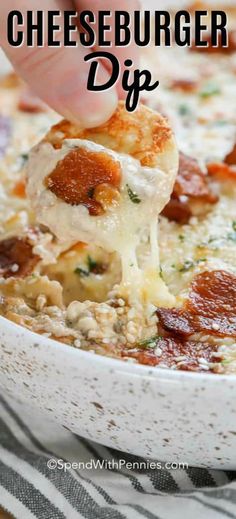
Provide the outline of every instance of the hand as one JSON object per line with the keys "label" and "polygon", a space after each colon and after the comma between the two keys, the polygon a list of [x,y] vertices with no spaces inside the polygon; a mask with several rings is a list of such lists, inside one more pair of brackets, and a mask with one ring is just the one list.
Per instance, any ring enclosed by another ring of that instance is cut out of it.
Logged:
{"label": "hand", "polygon": [[[92,92],[87,90],[87,80],[90,64],[84,62],[84,56],[88,54],[90,50],[80,45],[76,47],[27,47],[26,42],[20,47],[12,47],[7,40],[7,18],[10,11],[15,9],[21,11],[23,15],[28,10],[32,10],[32,0],[21,0],[20,5],[18,0],[1,1],[0,12],[0,44],[18,73],[30,86],[36,94],[52,108],[68,119],[85,127],[95,127],[107,121],[116,109],[118,98],[123,96],[120,83],[111,89],[103,92]],[[43,0],[42,4],[47,4],[46,11],[53,10],[91,10],[95,13],[99,10],[108,10],[112,4],[112,11],[119,10],[129,10],[131,14],[137,6],[137,0],[114,0],[110,3],[105,0],[73,0]],[[112,47],[106,47],[102,49],[111,52],[120,60],[121,66],[127,58],[133,59],[135,65],[137,61],[137,49],[134,45],[122,48],[115,48],[113,44]],[[109,74],[104,65],[100,65],[99,70],[98,80],[104,83],[108,80]],[[61,31],[56,33],[58,40],[62,42],[63,26]],[[112,31],[107,37],[112,41]],[[113,16],[109,22],[114,26]],[[63,24],[63,15],[59,23]],[[79,42],[79,33],[77,38]]]}

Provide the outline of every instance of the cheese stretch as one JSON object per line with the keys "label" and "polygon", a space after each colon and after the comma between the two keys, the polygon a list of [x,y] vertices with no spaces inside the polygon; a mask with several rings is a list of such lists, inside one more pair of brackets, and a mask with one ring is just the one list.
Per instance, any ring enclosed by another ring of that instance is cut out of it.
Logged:
{"label": "cheese stretch", "polygon": [[[174,141],[165,161],[165,170],[157,167],[142,166],[139,160],[127,154],[119,153],[91,141],[82,139],[65,139],[60,149],[56,149],[48,142],[44,141],[34,148],[30,156],[28,166],[28,183],[27,192],[38,220],[41,224],[46,225],[62,244],[70,245],[79,241],[93,244],[111,252],[116,251],[121,258],[122,270],[122,281],[119,292],[131,301],[140,300],[144,303],[149,303],[170,306],[174,305],[175,299],[169,292],[161,277],[160,272],[158,241],[158,216],[170,198],[178,167],[178,153]],[[105,154],[112,158],[119,166],[121,177],[118,199],[108,207],[104,214],[92,215],[84,204],[72,205],[65,201],[52,192],[45,181],[49,176],[71,151],[83,149],[90,153]],[[142,267],[138,264],[136,251],[142,240],[147,234],[149,238],[149,254],[145,257]]]}

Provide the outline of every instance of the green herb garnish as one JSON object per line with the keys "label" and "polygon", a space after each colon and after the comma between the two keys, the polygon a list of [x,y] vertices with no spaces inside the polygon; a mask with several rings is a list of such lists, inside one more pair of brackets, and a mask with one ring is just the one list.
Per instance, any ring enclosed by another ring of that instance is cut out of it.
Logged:
{"label": "green herb garnish", "polygon": [[219,87],[216,83],[212,83],[212,82],[206,84],[199,93],[199,96],[203,98],[207,98],[212,96],[214,95],[218,95],[222,92],[221,91]]}
{"label": "green herb garnish", "polygon": [[22,153],[20,156],[21,159],[23,164],[28,160],[29,156],[29,154],[27,153]]}
{"label": "green herb garnish", "polygon": [[179,271],[180,273],[187,272],[193,268],[200,263],[205,262],[208,260],[205,258],[201,258],[195,261],[190,260],[186,260],[183,265],[179,268]]}
{"label": "green herb garnish", "polygon": [[87,261],[89,272],[92,272],[96,270],[98,266],[98,263],[93,259],[92,259],[90,255],[89,256],[88,254]]}
{"label": "green herb garnish", "polygon": [[162,338],[159,336],[154,336],[150,338],[144,340],[139,343],[139,346],[145,348],[155,348],[157,344],[157,342]]}
{"label": "green herb garnish", "polygon": [[195,262],[190,260],[186,260],[183,265],[179,268],[179,272],[181,273],[186,272],[190,270],[194,267],[195,263]]}
{"label": "green herb garnish", "polygon": [[184,242],[185,240],[185,236],[181,234],[178,236],[178,237],[181,242]]}
{"label": "green herb garnish", "polygon": [[142,201],[141,200],[138,196],[137,193],[136,193],[133,191],[132,190],[128,184],[126,184],[128,194],[130,199],[133,203],[138,204]]}
{"label": "green herb garnish", "polygon": [[89,254],[87,257],[87,268],[83,267],[85,266],[80,267],[80,266],[76,268],[74,272],[82,277],[87,277],[91,274],[89,273],[100,274],[101,274],[105,272],[107,268],[107,265],[100,263],[99,263],[93,259]]}
{"label": "green herb garnish", "polygon": [[236,219],[234,222],[233,220],[232,227],[233,229],[236,233]]}
{"label": "green herb garnish", "polygon": [[74,271],[74,273],[79,275],[81,277],[88,277],[89,275],[89,271],[84,269],[85,268],[79,267],[77,267]]}
{"label": "green herb garnish", "polygon": [[178,111],[181,116],[185,116],[190,114],[191,112],[191,111],[188,105],[184,104],[180,104],[178,108]]}

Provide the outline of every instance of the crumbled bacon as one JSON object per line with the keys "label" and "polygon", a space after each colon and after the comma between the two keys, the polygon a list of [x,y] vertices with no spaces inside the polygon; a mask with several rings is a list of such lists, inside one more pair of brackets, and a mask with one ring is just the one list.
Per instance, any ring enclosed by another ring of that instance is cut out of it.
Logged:
{"label": "crumbled bacon", "polygon": [[24,179],[20,179],[15,185],[12,190],[13,197],[14,196],[15,196],[19,198],[26,198],[26,180]]}
{"label": "crumbled bacon", "polygon": [[230,180],[235,182],[236,178],[236,167],[228,165],[229,164],[223,163],[210,163],[207,165],[208,175],[213,177],[220,181]]}
{"label": "crumbled bacon", "polygon": [[159,339],[157,344],[158,350],[158,355],[156,354],[155,349],[146,349],[148,350],[138,349],[130,352],[126,350],[122,351],[122,356],[128,356],[136,359],[139,363],[151,366],[164,365],[169,368],[173,366],[180,370],[193,371],[203,371],[202,364],[202,358],[207,362],[212,362],[212,354],[217,348],[212,344],[200,342],[190,341],[185,342],[177,338],[172,337],[170,338],[163,338]]}
{"label": "crumbled bacon", "polygon": [[187,305],[187,309],[196,314],[212,318],[220,316],[236,317],[236,276],[228,272],[221,270],[216,271],[206,271],[199,274],[193,281]]}
{"label": "crumbled bacon", "polygon": [[194,325],[192,321],[192,315],[188,312],[183,309],[177,309],[158,308],[157,313],[159,320],[160,325],[164,330],[172,335],[183,338],[187,338],[192,335],[195,331]]}
{"label": "crumbled bacon", "polygon": [[222,39],[220,34],[218,40],[218,45],[217,47],[213,47],[211,38],[211,34],[208,34],[205,39],[209,46],[205,47],[197,47],[194,43],[190,49],[191,50],[199,52],[216,53],[223,53],[230,54],[236,51],[236,30],[234,29],[235,30],[230,30],[228,33],[228,46],[223,48],[222,43]]}
{"label": "crumbled bacon", "polygon": [[161,308],[156,311],[159,318],[160,326],[172,336],[182,338],[185,340],[194,333],[205,332],[211,335],[236,337],[236,276],[224,271],[217,271],[207,272],[201,273],[194,279],[186,305],[180,309],[165,309]]}
{"label": "crumbled bacon", "polygon": [[170,201],[164,209],[162,214],[171,220],[181,223],[187,223],[190,217],[192,216],[191,201],[195,201],[204,202],[209,204],[213,204],[217,202],[218,198],[212,193],[207,181],[207,177],[203,172],[195,159],[180,152],[179,170]]}
{"label": "crumbled bacon", "polygon": [[39,98],[27,87],[25,87],[21,92],[18,104],[18,109],[21,111],[33,114],[44,112],[48,109],[47,108],[44,102]]}
{"label": "crumbled bacon", "polygon": [[175,199],[172,194],[172,197],[162,212],[162,215],[169,219],[171,221],[175,221],[179,223],[184,224],[188,223],[188,222],[192,215],[192,213],[189,206],[188,201],[182,201],[177,198],[178,199]]}
{"label": "crumbled bacon", "polygon": [[233,148],[229,154],[225,157],[224,162],[228,165],[235,165],[236,167],[236,143],[235,143]]}
{"label": "crumbled bacon", "polygon": [[160,308],[156,311],[159,319],[159,333],[162,332],[163,337],[157,341],[158,353],[154,347],[144,350],[138,347],[130,352],[123,351],[121,356],[130,356],[137,359],[139,363],[155,366],[160,364],[170,368],[174,366],[178,369],[192,371],[199,371],[204,370],[204,362],[214,362],[214,353],[217,349],[217,345],[212,342],[194,338],[193,333],[201,333],[223,337],[236,337],[236,276],[224,271],[201,272],[193,281],[188,299],[183,308],[168,309]]}
{"label": "crumbled bacon", "polygon": [[196,80],[190,79],[186,79],[182,78],[184,79],[177,79],[173,80],[171,84],[171,88],[175,90],[179,90],[187,93],[190,92],[194,92],[196,89],[198,85],[198,83]]}
{"label": "crumbled bacon", "polygon": [[178,174],[174,189],[175,195],[178,197],[182,195],[188,196],[196,198],[201,198],[211,202],[212,198],[212,195],[207,184],[206,177],[195,159],[184,154],[180,153],[179,173]]}
{"label": "crumbled bacon", "polygon": [[39,260],[39,257],[33,253],[32,246],[27,238],[13,237],[0,241],[0,275],[6,278],[11,277],[24,277],[30,274]]}
{"label": "crumbled bacon", "polygon": [[141,364],[152,366],[155,366],[159,364],[160,360],[153,350],[146,350],[148,351],[139,350],[128,352],[130,351],[124,349],[121,353],[122,358],[123,357],[129,357],[139,360],[137,361]]}
{"label": "crumbled bacon", "polygon": [[56,166],[53,172],[47,177],[45,182],[48,188],[59,198],[72,205],[84,204],[88,209],[90,214],[94,216],[103,214],[104,210],[101,197],[96,198],[98,186],[103,185],[104,199],[105,200],[106,195],[104,186],[108,186],[109,192],[110,199],[111,195],[110,185],[114,188],[114,192],[118,194],[121,177],[121,171],[119,163],[112,158],[109,154],[102,152],[92,152],[82,148],[76,148],[69,152]]}

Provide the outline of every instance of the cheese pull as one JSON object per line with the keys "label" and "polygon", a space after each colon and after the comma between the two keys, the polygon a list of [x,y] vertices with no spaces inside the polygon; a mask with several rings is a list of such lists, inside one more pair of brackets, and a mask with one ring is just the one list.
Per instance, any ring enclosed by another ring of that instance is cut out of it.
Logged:
{"label": "cheese pull", "polygon": [[[27,175],[27,192],[39,222],[47,226],[60,242],[73,243],[80,241],[92,243],[109,251],[115,251],[120,255],[122,267],[122,279],[120,291],[127,299],[167,306],[174,304],[174,298],[169,293],[160,276],[160,270],[158,248],[158,216],[170,198],[178,168],[178,153],[173,135],[167,122],[163,117],[144,106],[140,106],[136,113],[128,113],[121,101],[116,114],[104,125],[94,129],[84,130],[64,121],[55,126],[41,143],[34,148],[29,156]],[[136,251],[144,236],[148,236],[150,252],[142,270],[138,263]]]}

